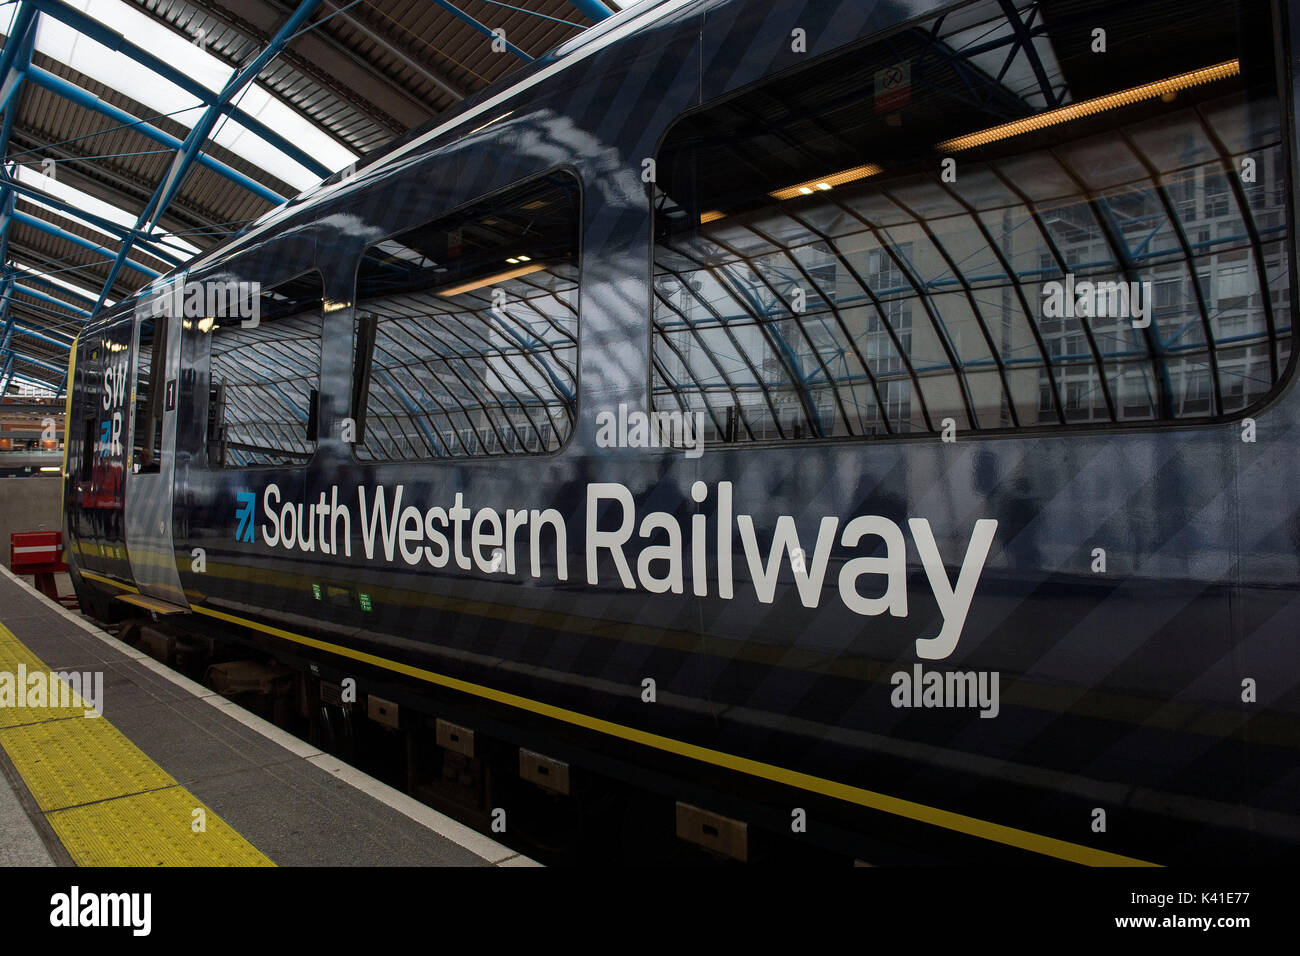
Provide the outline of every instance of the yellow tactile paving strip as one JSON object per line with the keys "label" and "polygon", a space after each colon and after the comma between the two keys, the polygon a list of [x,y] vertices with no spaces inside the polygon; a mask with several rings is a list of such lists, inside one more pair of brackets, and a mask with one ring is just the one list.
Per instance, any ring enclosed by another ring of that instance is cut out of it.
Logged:
{"label": "yellow tactile paving strip", "polygon": [[[272,862],[182,787],[175,785],[163,789],[53,812],[46,817],[80,866],[272,866]],[[206,832],[194,833],[195,810],[204,811]],[[78,854],[72,854],[72,846],[80,848]]]}
{"label": "yellow tactile paving strip", "polygon": [[[104,717],[85,717],[86,704],[75,698],[67,708],[0,707],[0,743],[73,861],[82,866],[271,866],[271,861],[155,763]],[[0,624],[0,673],[16,674],[21,664],[29,674],[51,670],[4,626]]]}

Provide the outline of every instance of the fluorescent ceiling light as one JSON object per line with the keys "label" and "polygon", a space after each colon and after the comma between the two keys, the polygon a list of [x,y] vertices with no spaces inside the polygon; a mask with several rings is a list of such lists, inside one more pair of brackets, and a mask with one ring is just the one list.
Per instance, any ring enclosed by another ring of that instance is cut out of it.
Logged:
{"label": "fluorescent ceiling light", "polygon": [[[28,266],[15,260],[11,260],[9,264],[18,269],[33,276],[77,294],[82,297],[88,299],[93,303],[99,299],[97,294],[73,283],[67,281],[56,275],[47,274],[42,270]],[[113,299],[104,299],[104,306],[110,306],[116,303]]]}
{"label": "fluorescent ceiling light", "polygon": [[872,164],[868,164],[844,170],[830,175],[819,177],[768,193],[773,199],[784,200],[821,191],[825,191],[846,183],[870,177],[882,173],[882,167]]}
{"label": "fluorescent ceiling light", "polygon": [[443,297],[451,297],[478,289],[485,286],[541,271],[545,268],[541,263],[536,263],[529,265],[523,265],[511,270],[468,282],[448,289],[440,290],[437,294]]}
{"label": "fluorescent ceiling light", "polygon": [[1178,91],[1238,75],[1240,69],[1238,59],[1224,62],[1118,92],[1086,100],[938,143],[939,150],[959,151],[1009,138],[1117,108],[1172,94]]}
{"label": "fluorescent ceiling light", "polygon": [[[113,51],[50,16],[41,17],[38,24],[36,50],[192,129],[206,108],[198,99],[120,52]],[[236,72],[222,61],[159,22],[121,0],[71,0],[68,4],[131,40],[215,93],[220,91]],[[250,83],[235,100],[246,113],[276,130],[334,171],[350,165],[359,157],[255,83]],[[211,139],[300,191],[318,183],[320,178],[227,116],[218,122]],[[8,37],[17,5],[0,11],[0,24]]]}

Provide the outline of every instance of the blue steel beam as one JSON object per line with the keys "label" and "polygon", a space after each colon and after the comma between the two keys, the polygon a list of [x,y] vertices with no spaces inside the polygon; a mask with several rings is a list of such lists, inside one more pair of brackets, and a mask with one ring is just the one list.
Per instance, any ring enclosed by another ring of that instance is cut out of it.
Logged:
{"label": "blue steel beam", "polygon": [[60,375],[64,374],[65,369],[61,367],[18,351],[13,349],[11,352],[11,358],[27,363],[32,364]]}
{"label": "blue steel beam", "polygon": [[95,304],[95,296],[79,293],[58,284],[42,274],[16,269],[10,273],[10,277],[16,281],[20,278],[25,282],[42,286],[47,291],[63,296],[70,297],[84,304],[88,307]]}
{"label": "blue steel beam", "polygon": [[1039,12],[1037,5],[1031,10],[1027,21],[1021,19],[1019,12],[1012,0],[999,0],[1007,21],[1011,25],[1016,41],[1011,50],[1007,62],[998,78],[999,82],[1007,70],[1018,48],[1023,52],[1032,70],[1049,109],[1060,105],[1059,98],[1053,89],[1045,68],[1034,44],[1031,29],[1033,20]]}
{"label": "blue steel beam", "polygon": [[[17,193],[53,207],[60,212],[83,220],[111,234],[118,239],[125,239],[130,232],[129,228],[74,206],[9,177],[4,175],[1,188],[8,188]],[[135,243],[150,255],[173,265],[182,265],[187,259],[181,251],[174,251],[160,245],[157,240],[144,235],[135,237]]]}
{"label": "blue steel beam", "polygon": [[9,375],[13,362],[13,354],[11,348],[11,343],[13,332],[13,320],[11,316],[5,326],[4,334],[0,341],[0,353],[3,357],[3,385],[0,385],[0,400],[2,400],[9,380]]}
{"label": "blue steel beam", "polygon": [[161,273],[136,262],[125,260],[125,253],[130,244],[125,242],[118,253],[103,246],[69,232],[53,224],[15,209],[10,216],[10,220],[24,224],[87,250],[103,255],[110,259],[119,256],[130,267],[151,277],[159,277]]}
{"label": "blue steel beam", "polygon": [[[431,2],[438,6],[485,35],[495,40],[498,36],[493,30],[468,14],[462,11],[447,0],[431,0]],[[532,62],[533,58],[506,40],[504,44],[507,50],[525,62]]]}
{"label": "blue steel beam", "polygon": [[[0,374],[0,399],[5,394],[10,378],[14,355],[12,341],[15,333],[38,339],[68,350],[72,348],[72,342],[55,339],[50,336],[58,333],[53,331],[45,332],[17,322],[16,317],[9,311],[13,292],[45,298],[39,293],[15,282],[12,273],[7,273],[0,283],[0,293],[3,297],[0,307],[0,317],[4,322],[3,333],[0,337],[0,359],[3,363],[4,372]],[[48,299],[56,304],[84,315],[89,314],[57,300]],[[62,382],[66,383],[66,371]],[[62,391],[62,383],[57,391]]]}
{"label": "blue steel beam", "polygon": [[64,301],[27,286],[15,282],[12,289],[16,292],[31,297],[43,302],[71,311],[88,319],[91,317],[91,313]]}
{"label": "blue steel beam", "polygon": [[[272,59],[284,48],[319,5],[322,0],[303,0],[298,7],[264,49],[244,68],[237,73],[210,104],[199,121],[190,131],[165,176],[140,214],[133,231],[138,233],[151,221],[156,224],[195,162],[202,160],[206,143],[223,110],[240,91],[255,79]],[[96,314],[111,290],[131,248],[129,236],[121,246],[102,288],[95,309]]]}
{"label": "blue steel beam", "polygon": [[[13,285],[12,277],[6,276],[0,284],[0,320],[5,322],[2,338],[7,341],[14,319],[9,313],[9,308]],[[0,349],[4,348],[4,344],[0,344]]]}
{"label": "blue steel beam", "polygon": [[569,0],[570,5],[595,22],[599,22],[613,15],[613,11],[598,0]]}
{"label": "blue steel beam", "polygon": [[0,285],[0,293],[3,297],[0,307],[0,320],[4,321],[3,331],[0,335],[0,358],[3,362],[3,369],[0,373],[0,400],[2,400],[8,387],[13,360],[11,344],[16,319],[9,311],[9,305],[12,286],[12,278],[6,275]]}
{"label": "blue steel beam", "polygon": [[54,338],[30,326],[20,323],[15,323],[14,328],[15,334],[26,336],[66,350],[71,349],[72,342]]}
{"label": "blue steel beam", "polygon": [[[302,0],[298,7],[268,44],[250,64],[236,74],[213,100],[187,136],[184,145],[173,161],[172,165],[150,204],[157,209],[152,218],[155,223],[170,202],[185,176],[206,144],[216,123],[233,98],[258,76],[271,60],[277,56],[320,5],[321,0]],[[148,221],[150,210],[148,206],[137,229]]]}
{"label": "blue steel beam", "polygon": [[[12,215],[14,211],[14,196],[12,192],[0,188],[0,266],[7,267],[9,262],[9,228]],[[8,141],[0,131],[0,161],[2,161],[4,144]]]}
{"label": "blue steel beam", "polygon": [[[101,114],[143,135],[172,149],[181,149],[182,141],[139,119],[75,85],[33,64],[27,71],[27,79],[78,105]],[[219,161],[202,153],[196,161],[271,203],[282,204],[286,198]]]}
{"label": "blue steel beam", "polygon": [[[54,308],[29,302],[15,300],[10,303],[14,315],[19,316],[19,309],[25,310],[27,314],[44,321],[47,317],[66,322],[75,322],[84,321],[75,316],[70,316]],[[56,330],[61,334],[69,334],[60,330]],[[56,331],[51,328],[46,331]]]}
{"label": "blue steel beam", "polygon": [[[30,4],[39,11],[59,20],[84,35],[115,51],[120,52],[198,99],[202,105],[210,106],[218,95],[182,71],[127,39],[88,15],[54,0],[25,0],[24,5]],[[263,123],[231,104],[226,104],[222,112],[316,175],[326,177],[332,172],[311,155]]]}
{"label": "blue steel beam", "polygon": [[[36,44],[36,10],[24,4],[18,10],[0,59],[0,77],[4,77],[4,121],[0,123],[0,165],[9,157],[9,139],[13,132],[13,116],[17,113],[18,95],[26,70],[31,64],[31,50]],[[9,310],[9,301],[13,296],[13,277],[6,273],[3,281],[4,303],[0,305],[0,319],[4,319],[4,336],[0,346],[0,355],[4,355],[4,381],[0,383],[0,400],[13,380],[13,334],[16,329],[16,318]],[[9,268],[9,223],[13,218],[13,191],[0,186],[0,267]]]}
{"label": "blue steel beam", "polygon": [[[53,308],[29,302],[21,302],[15,299],[10,305],[16,318],[22,308],[27,314],[44,321],[47,317],[66,322],[76,322],[83,321],[74,316],[70,316]],[[60,334],[66,334],[62,330],[58,330]],[[51,328],[46,331],[56,331]]]}
{"label": "blue steel beam", "polygon": [[[0,55],[0,78],[3,84],[3,119],[0,123],[0,165],[6,163],[20,88],[27,71],[30,67],[38,17],[35,9],[24,3],[15,15],[10,34]],[[9,254],[8,241],[9,226],[14,206],[14,195],[9,188],[0,185],[0,266],[7,266]]]}
{"label": "blue steel beam", "polygon": [[1020,117],[1036,111],[1021,96],[994,80],[986,73],[973,67],[969,59],[977,53],[1005,47],[1010,48],[1010,57],[1014,58],[1019,44],[1014,31],[986,43],[956,51],[940,39],[946,17],[940,16],[929,30],[915,29],[912,34],[923,43],[923,52],[913,65],[913,82],[923,86],[932,81],[925,69],[931,58],[954,72],[968,95],[967,103],[982,110],[992,110],[1010,117]]}
{"label": "blue steel beam", "polygon": [[19,57],[25,45],[29,46],[26,57],[30,57],[30,43],[34,38],[34,27],[37,17],[37,10],[25,1],[20,7],[13,22],[2,53],[0,53],[0,77],[3,77],[3,83],[0,87],[0,97],[6,105],[12,96],[14,87],[21,81],[20,73],[25,67],[25,63],[20,62]]}
{"label": "blue steel beam", "polygon": [[3,333],[0,333],[0,356],[7,355],[16,319],[14,315],[10,314],[9,308],[12,289],[12,280],[6,276],[3,282],[3,300],[0,304],[0,321],[3,321]]}

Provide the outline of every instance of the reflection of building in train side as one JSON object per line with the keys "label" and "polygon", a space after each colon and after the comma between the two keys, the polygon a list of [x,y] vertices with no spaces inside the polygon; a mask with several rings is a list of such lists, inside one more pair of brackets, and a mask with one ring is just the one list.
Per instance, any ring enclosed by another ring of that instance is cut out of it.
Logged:
{"label": "reflection of building in train side", "polygon": [[[1067,131],[1014,137],[996,159],[960,158],[951,183],[924,157],[912,164],[925,170],[892,176],[875,166],[851,170],[850,182],[823,183],[731,215],[717,209],[701,216],[689,242],[677,234],[657,246],[656,400],[660,406],[709,409],[713,434],[740,440],[936,432],[948,417],[963,431],[1027,426],[1206,418],[1243,409],[1268,391],[1289,357],[1281,326],[1288,326],[1284,158],[1276,112],[1234,97],[1183,106],[1175,97],[1164,114],[1072,139]],[[1085,294],[1095,284],[1100,309],[1050,308],[1063,282]],[[705,162],[704,148],[668,140],[677,167]],[[700,208],[724,207],[723,199],[704,196]]]}

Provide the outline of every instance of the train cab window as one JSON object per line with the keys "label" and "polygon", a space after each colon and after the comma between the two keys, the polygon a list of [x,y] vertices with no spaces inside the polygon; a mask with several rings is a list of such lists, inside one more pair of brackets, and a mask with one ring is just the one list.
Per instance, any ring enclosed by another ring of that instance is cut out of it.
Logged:
{"label": "train cab window", "polygon": [[253,466],[305,464],[315,452],[318,407],[324,285],[319,272],[310,272],[276,286],[258,288],[256,324],[241,306],[240,316],[200,318],[196,325],[209,343],[210,358],[209,399],[207,418],[207,454],[210,467],[236,468]]}
{"label": "train cab window", "polygon": [[163,416],[163,395],[165,376],[168,324],[165,318],[145,318],[140,323],[136,359],[136,383],[132,459],[133,471],[139,473],[155,473],[159,471],[159,460],[162,453]]}
{"label": "train cab window", "polygon": [[[1168,0],[1126,6],[1095,0],[1057,5],[1026,46],[1004,3],[982,0],[750,88],[681,118],[669,131],[656,157],[652,405],[658,411],[703,413],[706,440],[735,442],[847,438],[1221,419],[1258,404],[1281,386],[1291,350],[1288,177],[1268,3]],[[1104,23],[1111,47],[1104,57],[1092,52],[1093,27]]]}
{"label": "train cab window", "polygon": [[360,460],[406,460],[546,453],[560,448],[572,431],[576,400],[579,187],[572,174],[556,172],[369,247],[359,265],[356,296],[356,353],[352,408],[356,428],[355,453]]}

